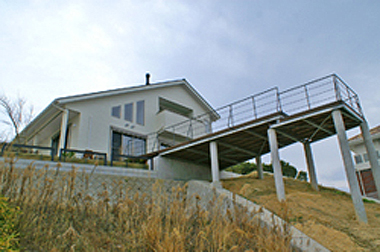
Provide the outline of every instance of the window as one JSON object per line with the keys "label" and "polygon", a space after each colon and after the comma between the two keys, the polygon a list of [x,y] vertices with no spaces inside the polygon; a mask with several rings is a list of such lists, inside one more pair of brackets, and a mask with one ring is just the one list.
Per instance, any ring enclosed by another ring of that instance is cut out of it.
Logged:
{"label": "window", "polygon": [[116,107],[112,107],[111,114],[113,117],[120,118],[121,114],[121,106],[114,106]]}
{"label": "window", "polygon": [[118,155],[137,156],[138,156],[142,155],[146,153],[146,139],[142,136],[135,136],[130,134],[113,131],[112,134],[112,154],[111,158],[114,160],[120,160],[120,156],[119,158]]}
{"label": "window", "polygon": [[133,103],[127,103],[129,104],[125,104],[124,109],[124,118],[126,121],[133,122]]}
{"label": "window", "polygon": [[138,156],[145,154],[146,140],[132,136],[123,134],[122,137],[122,153],[123,155]]}
{"label": "window", "polygon": [[145,104],[144,101],[138,101],[136,104],[137,108],[136,117],[136,123],[142,125],[144,125],[145,122],[144,117],[145,113],[144,112],[144,108]]}
{"label": "window", "polygon": [[355,155],[355,158],[354,156],[356,164],[364,163],[363,162],[363,160],[361,155]]}
{"label": "window", "polygon": [[362,156],[364,156],[364,161],[367,162],[369,161],[369,158],[367,153],[366,153]]}

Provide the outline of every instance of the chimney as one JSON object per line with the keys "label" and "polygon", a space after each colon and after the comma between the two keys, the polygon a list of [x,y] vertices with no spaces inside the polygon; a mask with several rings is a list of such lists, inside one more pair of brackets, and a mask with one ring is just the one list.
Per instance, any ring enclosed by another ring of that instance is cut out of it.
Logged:
{"label": "chimney", "polygon": [[150,74],[148,73],[146,73],[146,85],[150,85]]}

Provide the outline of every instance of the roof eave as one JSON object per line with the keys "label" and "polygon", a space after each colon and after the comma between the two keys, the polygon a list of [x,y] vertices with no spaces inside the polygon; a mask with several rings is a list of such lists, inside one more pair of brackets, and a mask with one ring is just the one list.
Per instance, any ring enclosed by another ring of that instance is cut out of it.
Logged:
{"label": "roof eave", "polygon": [[57,99],[52,102],[40,113],[19,133],[19,137],[27,137],[29,129],[39,122],[43,117],[51,111],[53,114],[55,109],[57,112],[60,111],[60,110],[57,103]]}
{"label": "roof eave", "polygon": [[158,88],[162,88],[171,86],[176,85],[184,85],[187,89],[194,97],[197,100],[202,104],[204,108],[212,114],[212,120],[214,121],[220,118],[219,114],[215,111],[211,105],[195,90],[186,79],[178,79],[180,80],[175,80],[163,82],[154,83],[147,85],[143,85],[132,87],[123,88],[104,91],[73,96],[58,98],[55,101],[56,104],[62,105],[70,103],[92,99],[96,99],[110,96],[142,91],[146,90],[150,90]]}

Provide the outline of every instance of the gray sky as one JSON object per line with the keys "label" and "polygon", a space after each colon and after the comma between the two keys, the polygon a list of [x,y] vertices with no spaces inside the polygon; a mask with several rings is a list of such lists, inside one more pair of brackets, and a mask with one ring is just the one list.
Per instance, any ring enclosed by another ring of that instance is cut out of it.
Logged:
{"label": "gray sky", "polygon": [[[57,97],[142,84],[147,70],[152,74],[152,82],[173,79],[186,78],[215,108],[275,86],[283,90],[335,72],[359,94],[367,118],[371,127],[380,124],[380,30],[380,1],[323,0],[275,1],[228,1],[224,0],[192,1],[146,1],[142,0],[118,1],[71,0],[61,1],[34,0],[29,1],[0,0],[0,92],[12,97],[23,96],[33,105],[37,114]],[[319,182],[323,184],[348,189],[336,139],[334,137],[312,145]],[[281,157],[300,169],[305,170],[302,146],[297,144],[280,152]],[[354,130],[347,133],[351,136],[359,131]],[[5,125],[0,125],[0,131],[4,129]]]}

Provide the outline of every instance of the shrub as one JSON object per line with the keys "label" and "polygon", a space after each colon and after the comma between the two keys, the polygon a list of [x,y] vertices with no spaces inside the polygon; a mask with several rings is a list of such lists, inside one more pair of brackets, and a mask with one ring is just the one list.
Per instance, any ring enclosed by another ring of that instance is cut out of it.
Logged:
{"label": "shrub", "polygon": [[17,230],[15,226],[19,212],[17,208],[12,206],[9,202],[8,199],[0,195],[0,251],[15,251],[18,247],[18,234]]}

